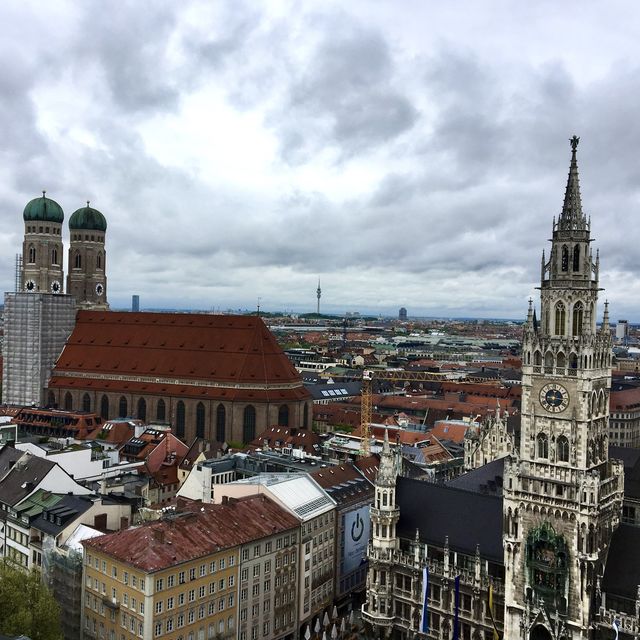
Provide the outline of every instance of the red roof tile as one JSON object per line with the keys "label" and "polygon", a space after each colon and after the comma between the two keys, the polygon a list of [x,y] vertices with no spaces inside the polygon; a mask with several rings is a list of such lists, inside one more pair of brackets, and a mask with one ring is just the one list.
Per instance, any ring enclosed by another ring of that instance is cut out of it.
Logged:
{"label": "red roof tile", "polygon": [[214,553],[222,549],[232,547],[298,527],[299,523],[295,517],[264,495],[257,495],[235,500],[230,499],[228,504],[205,505],[198,502],[190,503],[192,513],[179,513],[152,523],[85,540],[84,545],[146,572],[154,572]]}
{"label": "red roof tile", "polygon": [[[225,316],[221,315],[79,311],[76,325],[52,373],[51,387],[88,387],[114,391],[142,391],[150,394],[235,399],[253,396],[255,400],[267,396],[276,400],[280,395],[287,399],[311,397],[303,386],[299,375],[261,319],[254,316]],[[230,389],[237,384],[245,385],[245,389]],[[283,385],[285,389],[273,389],[271,385]]]}

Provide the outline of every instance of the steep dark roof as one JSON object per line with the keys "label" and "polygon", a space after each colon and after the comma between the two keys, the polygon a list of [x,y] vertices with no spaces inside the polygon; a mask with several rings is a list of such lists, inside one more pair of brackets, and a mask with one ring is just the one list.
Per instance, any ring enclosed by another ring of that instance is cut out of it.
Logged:
{"label": "steep dark roof", "polygon": [[496,562],[503,563],[502,528],[502,498],[492,495],[484,495],[442,485],[400,477],[397,481],[397,503],[400,509],[400,517],[398,529],[401,536],[413,539],[417,528],[422,541],[442,547],[447,536],[452,550],[474,555],[478,544],[482,556]]}
{"label": "steep dark roof", "polygon": [[4,477],[0,483],[0,502],[10,506],[14,506],[20,502],[35,490],[39,483],[51,470],[56,465],[53,462],[27,453],[20,452],[22,455],[18,461],[14,461],[14,465]]}
{"label": "steep dark roof", "polygon": [[47,509],[40,515],[36,519],[31,522],[31,527],[55,536],[59,533],[74,520],[79,517],[89,509],[93,503],[93,499],[89,497],[85,497],[65,495],[55,506]]}
{"label": "steep dark roof", "polygon": [[613,535],[606,565],[602,586],[604,592],[628,598],[635,601],[637,592],[637,588],[640,581],[640,554],[636,552],[640,547],[640,527],[622,524],[618,528]]}
{"label": "steep dark roof", "polygon": [[476,469],[461,475],[447,483],[448,486],[476,493],[502,495],[503,478],[504,468],[504,457],[484,465]]}

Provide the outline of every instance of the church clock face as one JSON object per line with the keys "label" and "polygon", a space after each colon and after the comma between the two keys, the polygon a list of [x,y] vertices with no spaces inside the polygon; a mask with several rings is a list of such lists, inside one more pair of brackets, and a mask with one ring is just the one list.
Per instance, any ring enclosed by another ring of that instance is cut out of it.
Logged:
{"label": "church clock face", "polygon": [[25,290],[29,292],[35,292],[36,290],[36,282],[30,279],[25,284]]}
{"label": "church clock face", "polygon": [[550,383],[541,388],[539,398],[541,404],[546,411],[553,413],[559,413],[565,410],[569,403],[569,392],[562,386],[555,383]]}
{"label": "church clock face", "polygon": [[53,281],[51,284],[51,289],[52,293],[56,294],[60,293],[61,289],[61,284],[57,281]]}
{"label": "church clock face", "polygon": [[101,297],[104,292],[104,288],[103,285],[99,283],[99,284],[96,285],[95,290],[97,295]]}

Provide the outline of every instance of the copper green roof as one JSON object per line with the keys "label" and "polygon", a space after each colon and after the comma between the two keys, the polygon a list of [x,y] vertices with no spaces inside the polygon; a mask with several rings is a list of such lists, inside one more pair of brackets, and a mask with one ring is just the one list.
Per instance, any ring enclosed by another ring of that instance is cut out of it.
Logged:
{"label": "copper green roof", "polygon": [[107,223],[103,214],[97,210],[89,206],[87,202],[87,206],[76,210],[71,216],[69,220],[69,228],[75,230],[96,230],[105,232],[107,228]]}
{"label": "copper green roof", "polygon": [[58,203],[49,198],[45,197],[44,191],[42,197],[36,198],[30,201],[25,207],[23,213],[23,218],[25,222],[30,221],[42,221],[62,223],[64,219],[64,214],[62,209]]}

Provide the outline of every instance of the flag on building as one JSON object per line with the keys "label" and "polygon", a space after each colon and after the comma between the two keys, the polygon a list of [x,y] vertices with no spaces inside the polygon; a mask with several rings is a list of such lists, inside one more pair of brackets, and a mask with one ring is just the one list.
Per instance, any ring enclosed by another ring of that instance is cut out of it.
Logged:
{"label": "flag on building", "polygon": [[429,573],[428,568],[426,565],[423,569],[423,583],[422,596],[423,602],[421,622],[420,627],[420,631],[423,633],[428,633],[429,629],[428,599],[429,581]]}
{"label": "flag on building", "polygon": [[453,640],[459,640],[459,631],[460,623],[459,619],[460,599],[460,575],[455,577],[454,584],[454,605],[455,607],[454,612],[453,635]]}

